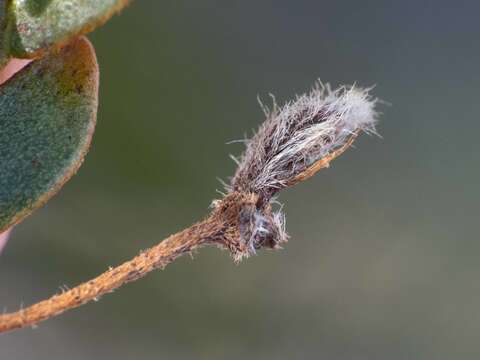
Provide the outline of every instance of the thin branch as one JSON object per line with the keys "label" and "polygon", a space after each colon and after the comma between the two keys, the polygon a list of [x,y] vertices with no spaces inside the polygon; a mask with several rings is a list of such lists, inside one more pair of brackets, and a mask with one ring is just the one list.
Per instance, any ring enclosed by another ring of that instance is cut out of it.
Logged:
{"label": "thin branch", "polygon": [[0,316],[0,332],[31,326],[107,294],[127,283],[143,277],[151,271],[165,266],[180,256],[204,245],[215,245],[228,249],[237,261],[254,253],[261,248],[277,248],[280,243],[287,241],[282,211],[273,212],[271,205],[280,190],[307,179],[349,148],[360,131],[374,132],[376,120],[375,101],[369,96],[368,91],[346,86],[332,92],[328,84],[324,86],[320,84],[309,93],[280,108],[275,105],[272,111],[266,111],[267,119],[247,145],[247,149],[230,184],[224,197],[213,202],[213,210],[206,219],[168,238],[118,267],[111,269],[97,277],[74,288],[16,312]]}
{"label": "thin branch", "polygon": [[143,277],[155,269],[162,268],[183,254],[188,253],[209,241],[215,231],[210,218],[169,237],[157,245],[143,252],[134,258],[115,268],[109,270],[95,278],[63,293],[55,295],[48,299],[16,312],[0,316],[0,333],[32,325],[58,315],[66,311],[80,306],[93,300],[97,300],[102,296],[115,290],[125,284]]}
{"label": "thin branch", "polygon": [[60,294],[55,295],[48,299],[37,303],[29,307],[12,313],[0,315],[0,333],[34,325],[40,322],[56,316],[70,309],[76,308],[93,300],[98,300],[102,296],[112,292],[123,285],[141,278],[156,269],[162,269],[170,263],[182,255],[190,252],[204,245],[214,245],[229,249],[234,254],[246,251],[245,245],[238,241],[240,237],[240,212],[249,207],[254,207],[258,197],[252,194],[231,193],[219,202],[215,207],[210,216],[182,231],[172,235],[150,249],[143,251],[137,256],[115,268],[110,269],[97,277]]}

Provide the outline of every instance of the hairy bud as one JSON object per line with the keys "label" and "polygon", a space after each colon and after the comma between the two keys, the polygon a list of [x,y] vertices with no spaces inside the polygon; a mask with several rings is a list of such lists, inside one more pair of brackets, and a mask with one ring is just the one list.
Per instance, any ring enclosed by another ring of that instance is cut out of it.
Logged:
{"label": "hairy bud", "polygon": [[236,191],[251,192],[259,194],[267,201],[280,190],[314,174],[308,173],[315,164],[325,159],[333,160],[332,155],[338,156],[338,151],[349,145],[359,131],[375,132],[376,115],[375,106],[377,101],[370,96],[367,89],[361,89],[354,86],[344,87],[332,91],[329,85],[318,83],[309,93],[298,97],[293,101],[279,107],[274,103],[272,111],[265,109],[267,118],[254,137],[247,143],[247,147],[231,184],[232,190]]}
{"label": "hairy bud", "polygon": [[256,206],[243,209],[239,215],[240,232],[243,252],[234,254],[237,258],[254,253],[257,248],[264,247],[276,248],[277,244],[286,241],[288,237],[284,230],[284,216],[279,212],[272,212],[270,204],[272,199],[280,190],[293,185],[310,177],[322,168],[327,167],[331,161],[349,147],[360,132],[374,133],[377,116],[375,108],[377,99],[371,97],[368,89],[363,89],[353,86],[344,86],[332,91],[329,84],[324,85],[320,82],[307,94],[302,95],[280,107],[274,102],[272,111],[263,107],[267,118],[252,139],[247,142],[246,150],[239,162],[238,168],[228,188],[230,193],[248,193],[255,194],[257,199]]}

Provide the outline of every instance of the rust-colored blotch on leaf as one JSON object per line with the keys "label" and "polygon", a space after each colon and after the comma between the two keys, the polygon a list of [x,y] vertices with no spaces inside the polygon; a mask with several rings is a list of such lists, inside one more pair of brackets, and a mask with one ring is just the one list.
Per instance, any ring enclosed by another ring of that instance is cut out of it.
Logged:
{"label": "rust-colored blotch on leaf", "polygon": [[93,47],[86,38],[80,37],[59,50],[49,53],[44,57],[29,64],[0,86],[0,232],[19,222],[50,199],[72,176],[78,170],[89,147],[95,127],[98,98],[98,67]]}

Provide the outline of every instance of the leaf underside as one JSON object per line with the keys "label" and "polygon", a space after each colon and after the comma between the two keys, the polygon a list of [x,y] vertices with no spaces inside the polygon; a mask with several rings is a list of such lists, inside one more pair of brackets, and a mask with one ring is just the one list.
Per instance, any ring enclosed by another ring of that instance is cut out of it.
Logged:
{"label": "leaf underside", "polygon": [[8,1],[0,0],[0,66],[4,65],[10,57],[25,58],[34,58],[40,56],[47,49],[53,46],[59,47],[66,43],[72,38],[91,31],[105,22],[114,14],[128,4],[129,0],[12,0]]}
{"label": "leaf underside", "polygon": [[88,149],[95,128],[98,92],[98,68],[93,48],[86,38],[80,37],[58,51],[46,54],[43,58],[29,64],[0,87],[0,232],[21,221],[34,210],[41,206],[61,188],[79,168]]}

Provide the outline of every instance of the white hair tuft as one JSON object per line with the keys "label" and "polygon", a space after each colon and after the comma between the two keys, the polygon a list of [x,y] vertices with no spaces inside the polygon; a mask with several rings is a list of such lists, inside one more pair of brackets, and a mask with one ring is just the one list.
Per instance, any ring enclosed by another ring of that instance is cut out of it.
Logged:
{"label": "white hair tuft", "polygon": [[377,120],[377,113],[375,109],[377,99],[371,97],[369,93],[370,89],[362,89],[355,86],[343,86],[335,90],[331,89],[329,85],[318,82],[309,93],[297,97],[294,101],[286,103],[283,107],[278,107],[274,101],[272,110],[262,107],[267,118],[256,134],[247,144],[247,148],[241,160],[237,171],[232,181],[232,189],[236,191],[248,191],[264,195],[266,199],[270,199],[279,190],[290,185],[313,165],[317,162],[332,155],[336,151],[349,145],[355,135],[362,131],[369,133],[374,133]]}

